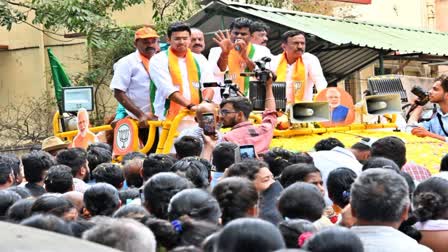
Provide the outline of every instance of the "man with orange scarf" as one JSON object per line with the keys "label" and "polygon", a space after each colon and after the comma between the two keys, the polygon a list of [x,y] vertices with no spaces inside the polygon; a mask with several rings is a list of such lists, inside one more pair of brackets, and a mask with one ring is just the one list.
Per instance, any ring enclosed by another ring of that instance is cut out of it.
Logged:
{"label": "man with orange scarf", "polygon": [[[230,31],[218,31],[215,35],[214,41],[220,46],[218,47],[211,48],[209,55],[209,61],[212,66],[216,81],[223,83],[225,71],[228,71],[229,76],[232,81],[237,84],[241,92],[247,96],[249,87],[249,77],[244,77],[240,76],[240,72],[250,72],[254,70],[255,66],[254,62],[264,57],[271,57],[270,50],[264,46],[258,45],[251,43],[251,32],[250,28],[252,23],[250,19],[242,17],[234,19],[230,26]],[[221,101],[220,96],[215,94],[214,100],[218,103]]]}
{"label": "man with orange scarf", "polygon": [[192,53],[189,47],[191,40],[191,32],[190,27],[187,23],[175,22],[169,26],[167,34],[170,47],[165,51],[163,51],[154,56],[150,63],[150,75],[154,85],[152,89],[155,91],[154,98],[154,110],[160,121],[165,119],[172,120],[179,112],[183,108],[196,110],[198,104],[203,101],[210,102],[213,96],[213,90],[207,88],[201,91],[200,83],[209,82],[213,82],[214,78],[211,69],[207,60],[203,55]]}
{"label": "man with orange scarf", "polygon": [[305,34],[297,30],[291,30],[286,32],[281,36],[283,53],[276,56],[272,59],[270,66],[271,70],[275,72],[277,76],[277,82],[286,82],[287,86],[286,96],[288,104],[290,104],[301,101],[313,101],[313,85],[319,91],[326,88],[327,84],[319,61],[317,57],[309,53],[305,53]]}

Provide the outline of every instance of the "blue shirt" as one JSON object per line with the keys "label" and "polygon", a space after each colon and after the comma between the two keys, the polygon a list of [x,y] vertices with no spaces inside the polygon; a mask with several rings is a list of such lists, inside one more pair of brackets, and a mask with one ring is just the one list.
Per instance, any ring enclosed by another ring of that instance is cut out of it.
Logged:
{"label": "blue shirt", "polygon": [[345,121],[346,118],[349,110],[348,108],[342,105],[340,105],[335,108],[334,109],[331,114],[332,114],[332,122],[341,122]]}
{"label": "blue shirt", "polygon": [[[444,128],[448,133],[448,112],[447,114],[443,114],[443,112],[438,107],[437,113],[431,120],[420,123],[419,125],[423,127],[427,130],[433,133],[443,136],[447,137],[444,132],[443,133],[442,127],[439,121],[437,114],[440,114],[441,116],[441,120],[443,123]],[[444,140],[447,141],[447,139]]]}

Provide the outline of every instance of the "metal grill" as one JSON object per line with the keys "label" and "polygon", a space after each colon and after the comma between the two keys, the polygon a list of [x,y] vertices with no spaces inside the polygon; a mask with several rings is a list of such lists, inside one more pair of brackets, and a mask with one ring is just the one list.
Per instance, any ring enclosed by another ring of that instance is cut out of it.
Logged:
{"label": "metal grill", "polygon": [[[251,102],[254,110],[265,110],[265,103],[266,93],[265,86],[256,81],[250,81],[249,97]],[[285,111],[286,107],[286,82],[275,82],[272,87],[275,100],[276,104],[276,109],[279,110]]]}
{"label": "metal grill", "polygon": [[400,94],[401,101],[404,102],[408,102],[408,98],[407,97],[406,92],[403,87],[401,79],[398,77],[390,77],[386,78],[372,78],[368,79],[368,89],[371,93],[373,95],[398,94],[396,93]]}

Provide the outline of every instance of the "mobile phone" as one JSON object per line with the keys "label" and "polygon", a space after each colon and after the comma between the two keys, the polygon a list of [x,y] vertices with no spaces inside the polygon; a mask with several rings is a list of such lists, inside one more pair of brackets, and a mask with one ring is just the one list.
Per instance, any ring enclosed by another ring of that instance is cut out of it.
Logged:
{"label": "mobile phone", "polygon": [[205,135],[215,135],[216,131],[215,126],[216,125],[215,120],[215,115],[212,113],[204,113],[202,114],[202,118],[203,130]]}
{"label": "mobile phone", "polygon": [[240,147],[239,145],[240,159],[240,160],[251,159],[256,159],[256,151],[255,153],[254,145],[241,145]]}

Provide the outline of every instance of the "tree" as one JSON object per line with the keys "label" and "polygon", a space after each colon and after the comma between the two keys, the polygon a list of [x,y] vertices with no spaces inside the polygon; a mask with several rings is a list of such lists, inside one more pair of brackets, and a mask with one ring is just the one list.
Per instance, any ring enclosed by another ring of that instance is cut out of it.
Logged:
{"label": "tree", "polygon": [[185,0],[152,0],[153,15],[152,17],[156,27],[158,33],[163,35],[166,34],[166,31],[169,24],[176,21],[180,21],[189,19],[194,13],[200,9],[200,5],[198,0],[189,1]]}

